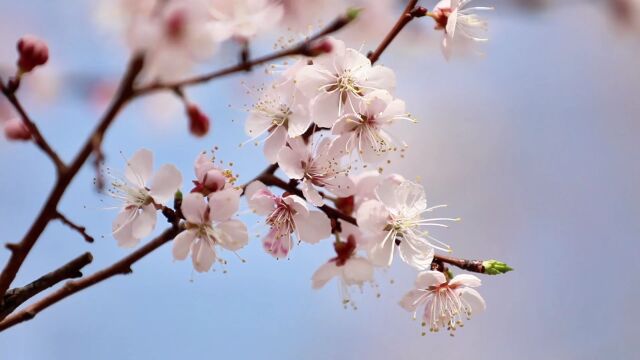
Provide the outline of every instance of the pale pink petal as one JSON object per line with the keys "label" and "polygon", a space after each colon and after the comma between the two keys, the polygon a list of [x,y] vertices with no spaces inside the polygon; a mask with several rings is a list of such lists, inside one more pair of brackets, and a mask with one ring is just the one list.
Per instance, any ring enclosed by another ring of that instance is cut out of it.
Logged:
{"label": "pale pink petal", "polygon": [[245,132],[249,137],[253,138],[257,137],[269,129],[273,124],[271,118],[264,115],[263,113],[255,111],[251,111],[245,123]]}
{"label": "pale pink petal", "polygon": [[172,252],[174,260],[184,260],[188,255],[191,248],[192,243],[195,238],[196,234],[195,230],[186,230],[178,234],[173,241],[173,247]]}
{"label": "pale pink petal", "polygon": [[161,167],[155,174],[151,180],[150,193],[156,203],[161,204],[173,198],[176,192],[182,186],[182,176],[178,169],[174,165],[166,164]]}
{"label": "pale pink petal", "polygon": [[369,282],[373,280],[373,266],[370,261],[364,258],[358,257],[353,257],[344,264],[343,272],[345,280],[348,285],[355,285],[353,284],[361,285],[365,282]]}
{"label": "pale pink petal", "polygon": [[118,241],[118,246],[122,247],[129,248],[133,247],[138,244],[140,239],[133,236],[132,227],[132,222],[137,215],[137,210],[122,210],[117,216],[112,223],[112,230],[114,238]]}
{"label": "pale pink petal", "polygon": [[303,159],[302,154],[296,152],[292,149],[288,147],[283,147],[278,156],[278,163],[287,176],[292,179],[301,179],[304,175],[304,168],[302,167]]}
{"label": "pale pink petal", "polygon": [[256,180],[247,185],[244,191],[244,195],[249,199],[255,194],[259,191],[262,190],[266,189],[268,192],[268,189],[265,184],[260,181]]}
{"label": "pale pink petal", "polygon": [[296,195],[291,195],[284,197],[283,200],[286,204],[292,208],[296,214],[304,216],[308,216],[309,212],[306,202],[303,199]]}
{"label": "pale pink petal", "polygon": [[358,125],[359,120],[357,119],[357,115],[351,114],[347,114],[340,117],[334,124],[332,128],[332,134],[336,135],[345,133],[353,131]]}
{"label": "pale pink petal", "polygon": [[459,274],[461,275],[456,275],[449,283],[450,286],[460,286],[477,287],[481,286],[481,280],[477,277],[473,275],[469,274]]}
{"label": "pale pink petal", "polygon": [[320,69],[317,65],[313,65],[302,67],[296,74],[295,81],[297,87],[306,97],[311,99],[317,96],[322,90],[322,86],[336,82],[335,78],[332,74],[325,70]]}
{"label": "pale pink petal", "polygon": [[371,61],[364,55],[358,51],[354,49],[348,48],[345,52],[343,65],[344,69],[358,70],[362,69],[367,70],[371,65]]}
{"label": "pale pink petal", "polygon": [[307,217],[297,213],[293,218],[299,239],[300,240],[309,243],[315,243],[330,236],[331,234],[331,221],[324,212],[318,211],[310,211]]}
{"label": "pale pink petal", "polygon": [[399,254],[403,261],[419,270],[425,270],[429,269],[434,257],[434,249],[424,241],[403,239],[400,243],[399,248]]}
{"label": "pale pink petal", "polygon": [[301,189],[305,199],[315,206],[320,206],[324,205],[323,197],[320,194],[311,183],[311,182],[306,179],[304,179],[301,185]]}
{"label": "pale pink petal", "polygon": [[263,150],[266,159],[271,163],[275,163],[278,159],[278,155],[285,147],[287,139],[287,132],[285,128],[281,126],[276,128],[272,134],[265,140]]}
{"label": "pale pink petal", "polygon": [[458,290],[458,293],[465,302],[470,306],[473,311],[484,310],[486,309],[486,305],[485,301],[479,293],[479,292],[474,289],[465,287]]}
{"label": "pale pink petal", "polygon": [[315,272],[312,277],[312,288],[317,289],[321,288],[329,281],[340,273],[340,269],[336,265],[335,261],[329,261],[318,268]]}
{"label": "pale pink petal", "polygon": [[374,200],[368,200],[359,207],[356,213],[357,222],[361,230],[366,233],[376,233],[382,231],[387,226],[389,214],[384,205],[380,201]]}
{"label": "pale pink petal", "polygon": [[334,194],[340,197],[345,197],[353,195],[355,192],[356,187],[354,182],[348,175],[340,174],[331,179],[327,180],[326,188]]}
{"label": "pale pink petal", "polygon": [[293,108],[292,113],[289,117],[288,122],[288,136],[293,137],[299,136],[305,133],[309,127],[311,123],[311,118],[305,107],[301,105],[297,105]]}
{"label": "pale pink petal", "polygon": [[395,89],[396,84],[396,80],[395,73],[390,69],[384,66],[376,65],[371,68],[366,74],[366,78],[363,85],[373,88],[378,89],[383,89],[388,91],[392,93]]}
{"label": "pale pink petal", "polygon": [[147,236],[152,232],[155,227],[157,219],[156,213],[157,211],[154,206],[155,205],[150,204],[142,207],[141,211],[139,211],[137,216],[133,220],[131,225],[132,235],[136,238],[141,239]]}
{"label": "pale pink petal", "polygon": [[234,188],[230,188],[209,194],[210,219],[214,221],[223,221],[229,219],[238,211],[242,190]]}
{"label": "pale pink petal", "polygon": [[211,170],[216,169],[216,168],[212,160],[204,153],[200,153],[197,157],[194,163],[194,170],[197,178],[199,182],[204,182],[205,175]]}
{"label": "pale pink petal", "polygon": [[204,199],[203,195],[199,193],[190,193],[183,197],[181,208],[181,210],[187,221],[194,224],[202,224],[206,222],[205,216],[208,206]]}
{"label": "pale pink petal", "polygon": [[384,120],[390,121],[396,116],[407,116],[406,109],[406,105],[404,101],[399,99],[396,99],[389,103],[386,108],[382,113],[380,117]]}
{"label": "pale pink petal", "polygon": [[231,251],[236,251],[242,248],[248,244],[248,233],[246,225],[242,221],[236,220],[230,220],[217,224],[217,229],[220,230],[221,234],[219,239],[217,239],[222,247]]}
{"label": "pale pink petal", "polygon": [[[317,96],[311,101],[311,117],[314,123],[321,127],[327,128],[331,128],[337,120],[342,115],[339,111],[339,92],[333,93],[324,93]],[[343,112],[344,114],[344,106],[342,106]]]}
{"label": "pale pink petal", "polygon": [[212,246],[204,239],[196,239],[195,243],[192,250],[192,261],[194,268],[197,272],[205,272],[209,271],[213,264],[216,258],[216,254]]}
{"label": "pale pink petal", "polygon": [[415,312],[417,308],[427,294],[425,291],[415,289],[406,293],[400,301],[399,305],[404,309],[411,312]]}
{"label": "pale pink petal", "polygon": [[389,233],[382,232],[377,236],[377,240],[374,244],[369,251],[368,255],[373,264],[377,266],[384,267],[388,267],[392,265],[395,245],[395,239],[390,236],[389,237]]}
{"label": "pale pink petal", "polygon": [[267,235],[263,239],[263,247],[265,251],[271,255],[276,258],[286,258],[291,249],[293,245],[291,239],[290,234],[279,234],[277,229],[271,229]]}
{"label": "pale pink petal", "polygon": [[427,271],[423,271],[419,273],[416,279],[415,284],[416,289],[428,289],[429,287],[436,286],[446,283],[446,277],[442,272],[429,270]]}
{"label": "pale pink petal", "polygon": [[146,149],[141,149],[136,152],[127,162],[124,173],[126,179],[133,184],[143,187],[152,174],[153,158],[153,153]]}

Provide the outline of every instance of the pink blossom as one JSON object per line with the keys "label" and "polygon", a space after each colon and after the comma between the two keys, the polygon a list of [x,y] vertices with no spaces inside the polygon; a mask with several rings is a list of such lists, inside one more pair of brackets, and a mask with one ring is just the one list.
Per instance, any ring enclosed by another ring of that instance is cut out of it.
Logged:
{"label": "pink blossom", "polygon": [[473,0],[441,0],[435,7],[430,16],[436,21],[436,29],[443,29],[445,33],[442,43],[442,49],[443,53],[448,60],[452,54],[453,47],[469,47],[470,42],[485,42],[489,40],[484,36],[488,27],[488,23],[477,16],[474,11],[494,10],[490,7],[470,7],[466,6]]}
{"label": "pink blossom", "polygon": [[49,50],[46,42],[32,35],[25,35],[17,42],[17,48],[19,55],[17,63],[20,70],[24,73],[32,71],[37,66],[43,65],[48,61],[49,55]]}
{"label": "pink blossom", "polygon": [[233,38],[238,40],[244,42],[264,31],[270,30],[278,24],[283,14],[283,8],[277,1],[267,0],[236,0],[232,1],[224,0],[209,0],[210,4],[209,13],[215,21],[215,30],[220,33],[223,38]]}
{"label": "pink blossom", "polygon": [[195,161],[194,168],[196,176],[196,180],[192,180],[195,186],[190,192],[198,192],[206,196],[212,193],[216,192],[232,187],[232,185],[222,169],[218,168],[211,159],[204,152],[198,155]]}
{"label": "pink blossom", "polygon": [[448,281],[443,273],[436,271],[425,271],[418,274],[415,284],[415,289],[408,292],[399,303],[406,310],[412,312],[415,319],[418,307],[424,306],[422,321],[423,327],[428,325],[431,332],[437,332],[441,329],[447,329],[452,336],[457,328],[463,326],[463,317],[470,319],[473,311],[483,310],[487,307],[484,300],[474,288],[481,286],[481,280],[474,275],[464,274],[458,275]]}
{"label": "pink blossom", "polygon": [[309,211],[303,199],[295,195],[276,196],[262,182],[256,181],[247,186],[245,193],[250,207],[256,214],[266,216],[265,222],[270,228],[268,233],[263,239],[263,246],[268,253],[277,258],[287,257],[293,245],[292,236],[294,233],[299,240],[312,244],[330,236],[331,232],[331,223],[328,217],[322,211]]}

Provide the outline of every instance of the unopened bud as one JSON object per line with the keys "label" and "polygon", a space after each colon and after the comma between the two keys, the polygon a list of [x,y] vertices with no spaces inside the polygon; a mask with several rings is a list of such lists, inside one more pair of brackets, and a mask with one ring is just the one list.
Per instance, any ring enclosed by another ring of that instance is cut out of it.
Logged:
{"label": "unopened bud", "polygon": [[34,36],[29,35],[25,35],[17,42],[17,48],[19,55],[17,65],[22,73],[26,73],[31,71],[36,67],[44,64],[48,61],[49,53],[47,44],[42,40]]}
{"label": "unopened bud", "polygon": [[491,275],[495,275],[504,274],[508,272],[514,270],[506,264],[502,262],[495,260],[491,259],[493,260],[482,261],[484,262],[482,264],[485,270],[485,274]]}
{"label": "unopened bud", "polygon": [[187,107],[187,114],[189,118],[189,127],[192,134],[196,136],[201,137],[207,134],[210,128],[210,121],[208,117],[203,113],[197,105],[193,104],[189,104]]}
{"label": "unopened bud", "polygon": [[10,140],[19,141],[26,141],[30,140],[32,136],[27,126],[19,119],[13,118],[6,122],[4,126],[4,130],[6,138]]}
{"label": "unopened bud", "polygon": [[207,172],[203,180],[203,186],[210,192],[215,192],[223,188],[226,182],[226,178],[222,171],[216,169],[212,169]]}

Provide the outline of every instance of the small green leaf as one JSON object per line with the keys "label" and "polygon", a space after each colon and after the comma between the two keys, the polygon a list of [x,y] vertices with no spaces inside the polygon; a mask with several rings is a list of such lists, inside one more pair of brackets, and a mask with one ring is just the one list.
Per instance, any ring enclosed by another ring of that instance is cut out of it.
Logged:
{"label": "small green leaf", "polygon": [[347,9],[346,16],[349,21],[352,21],[356,19],[360,14],[363,10],[362,8],[357,8],[351,7]]}

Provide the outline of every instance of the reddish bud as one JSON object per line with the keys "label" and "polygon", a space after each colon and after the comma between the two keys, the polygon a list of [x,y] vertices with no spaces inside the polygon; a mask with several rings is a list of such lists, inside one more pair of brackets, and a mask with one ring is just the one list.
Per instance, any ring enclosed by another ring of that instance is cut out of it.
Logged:
{"label": "reddish bud", "polygon": [[31,134],[29,130],[25,124],[21,120],[14,118],[6,122],[4,126],[4,130],[6,138],[10,140],[17,141],[27,141],[31,139]]}
{"label": "reddish bud", "polygon": [[189,118],[189,127],[192,134],[196,136],[201,137],[207,134],[210,128],[210,121],[208,117],[201,111],[197,105],[193,104],[189,104],[187,107],[187,114]]}
{"label": "reddish bud", "polygon": [[335,203],[338,210],[339,210],[346,215],[351,216],[354,210],[354,196],[351,196],[343,198],[338,198]]}
{"label": "reddish bud", "polygon": [[333,45],[330,40],[326,39],[321,40],[310,45],[310,46],[304,55],[308,56],[313,57],[328,53],[331,53],[333,49]]}
{"label": "reddish bud", "polygon": [[17,48],[19,55],[17,66],[19,67],[20,71],[24,73],[32,71],[36,67],[44,64],[48,61],[49,55],[48,45],[42,40],[34,36],[29,35],[25,35],[18,41]]}
{"label": "reddish bud", "polygon": [[184,9],[179,8],[172,11],[166,20],[165,27],[166,34],[169,39],[176,42],[180,41],[184,36],[186,30],[186,26],[187,22],[186,19],[187,17]]}

